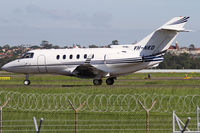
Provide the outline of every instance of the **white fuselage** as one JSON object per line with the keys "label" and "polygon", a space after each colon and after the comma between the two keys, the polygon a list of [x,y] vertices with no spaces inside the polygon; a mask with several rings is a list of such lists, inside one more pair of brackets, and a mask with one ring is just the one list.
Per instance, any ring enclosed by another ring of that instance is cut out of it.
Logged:
{"label": "white fuselage", "polygon": [[102,75],[95,75],[98,77],[90,77],[93,78],[100,78],[108,76],[109,77],[113,77],[130,73],[155,65],[161,62],[163,58],[162,57],[154,58],[151,60],[146,61],[142,60],[142,58],[140,54],[140,50],[134,49],[135,45],[120,45],[118,46],[114,46],[110,48],[81,48],[65,49],[61,49],[35,50],[27,52],[29,53],[34,53],[33,58],[26,58],[18,59],[7,64],[8,65],[3,67],[8,71],[17,73],[32,74],[43,73],[60,74],[70,76],[77,76],[72,73],[79,65],[85,64],[89,64],[93,66],[98,69],[103,71]]}

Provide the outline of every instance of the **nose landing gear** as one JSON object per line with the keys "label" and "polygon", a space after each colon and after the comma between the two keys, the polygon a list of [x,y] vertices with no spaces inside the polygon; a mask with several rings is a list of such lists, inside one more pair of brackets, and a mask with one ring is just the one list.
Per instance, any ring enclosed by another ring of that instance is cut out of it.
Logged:
{"label": "nose landing gear", "polygon": [[29,75],[27,73],[26,75],[26,79],[24,81],[24,85],[30,85],[31,83],[29,79]]}

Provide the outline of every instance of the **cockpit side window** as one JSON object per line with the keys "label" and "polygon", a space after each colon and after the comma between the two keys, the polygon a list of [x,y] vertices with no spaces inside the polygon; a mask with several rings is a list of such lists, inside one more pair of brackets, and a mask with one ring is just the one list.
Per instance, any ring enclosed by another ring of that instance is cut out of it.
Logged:
{"label": "cockpit side window", "polygon": [[21,57],[22,59],[27,58],[33,58],[34,54],[35,53],[26,53]]}

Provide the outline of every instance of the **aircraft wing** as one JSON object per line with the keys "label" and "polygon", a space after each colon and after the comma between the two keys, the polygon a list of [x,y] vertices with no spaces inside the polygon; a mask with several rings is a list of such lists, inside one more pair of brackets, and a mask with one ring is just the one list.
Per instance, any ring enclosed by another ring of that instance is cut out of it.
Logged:
{"label": "aircraft wing", "polygon": [[98,69],[90,64],[89,64],[85,63],[87,64],[82,64],[76,67],[74,71],[72,72],[74,76],[75,75],[79,77],[88,78],[93,78],[97,77],[99,78],[104,77],[102,76],[107,74],[103,71],[99,69]]}

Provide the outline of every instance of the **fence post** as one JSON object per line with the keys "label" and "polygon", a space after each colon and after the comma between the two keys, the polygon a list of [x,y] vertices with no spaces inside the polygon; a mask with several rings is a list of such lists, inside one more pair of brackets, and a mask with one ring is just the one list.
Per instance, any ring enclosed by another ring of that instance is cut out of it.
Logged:
{"label": "fence post", "polygon": [[200,126],[199,119],[199,109],[198,104],[196,108],[197,112],[196,110],[197,114],[197,131],[199,131],[199,124]]}
{"label": "fence post", "polygon": [[[190,120],[192,119],[189,117],[188,118],[185,124],[181,121],[179,117],[175,114],[175,111],[173,111],[173,133],[178,132],[184,133],[186,130],[186,128],[189,132],[190,131],[189,128],[187,128],[188,125]],[[179,131],[176,131],[175,127],[176,125],[175,126],[175,121],[176,121],[179,128]],[[182,130],[182,124],[184,126]]]}
{"label": "fence post", "polygon": [[175,132],[175,111],[173,111],[173,116],[172,114],[173,118],[173,133]]}
{"label": "fence post", "polygon": [[182,133],[184,133],[185,132],[190,120],[192,119],[189,117],[188,118],[182,131]]}
{"label": "fence post", "polygon": [[41,118],[40,120],[39,127],[38,129],[36,118],[34,116],[33,119],[35,127],[36,133],[40,133],[41,128],[42,124],[42,121],[45,119]]}
{"label": "fence post", "polygon": [[76,109],[70,100],[68,98],[68,101],[75,113],[75,133],[77,133],[78,121],[78,112],[82,109],[85,104],[85,100],[84,103],[80,104],[80,106]]}
{"label": "fence post", "polygon": [[149,133],[149,113],[152,109],[154,106],[156,102],[157,101],[154,101],[149,109],[145,109],[147,108],[142,104],[140,100],[139,101],[139,102],[142,107],[146,112],[146,133]]}
{"label": "fence post", "polygon": [[7,104],[10,99],[9,97],[1,107],[0,105],[0,133],[2,133],[2,111],[3,109]]}

